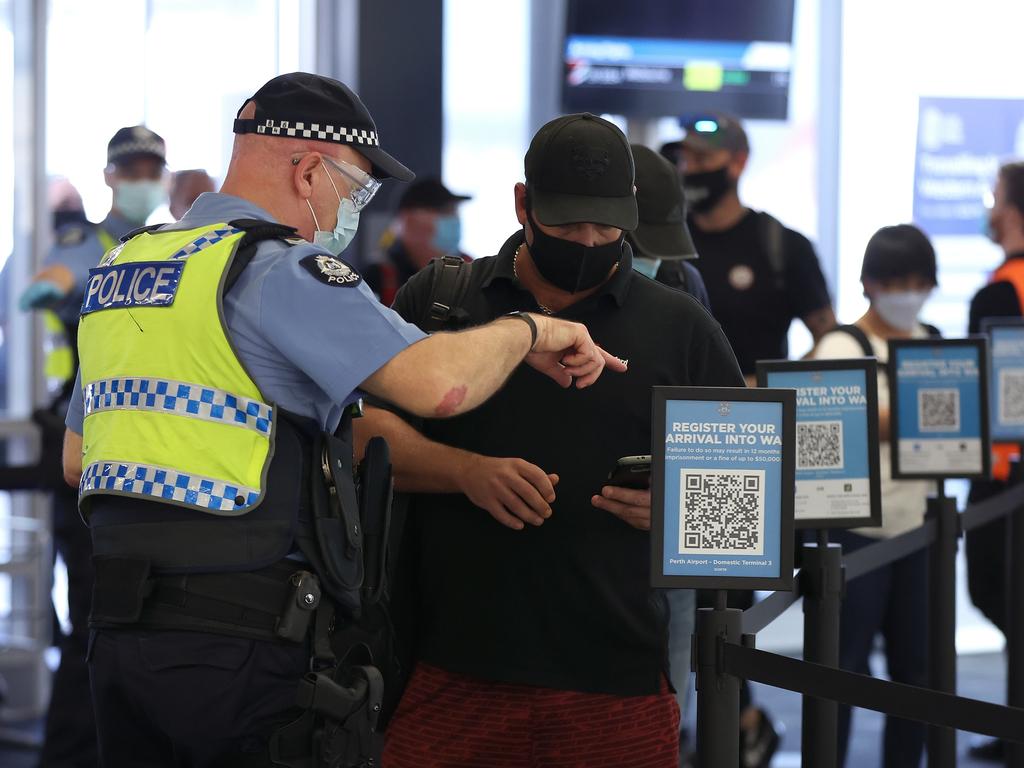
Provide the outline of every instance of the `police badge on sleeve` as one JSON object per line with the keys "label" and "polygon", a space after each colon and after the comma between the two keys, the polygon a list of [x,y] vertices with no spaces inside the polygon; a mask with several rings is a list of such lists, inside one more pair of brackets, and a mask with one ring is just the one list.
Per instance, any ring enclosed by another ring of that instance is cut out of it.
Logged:
{"label": "police badge on sleeve", "polygon": [[300,260],[300,264],[319,281],[332,286],[341,287],[356,287],[362,282],[362,278],[356,270],[347,263],[339,258],[323,254],[308,256]]}

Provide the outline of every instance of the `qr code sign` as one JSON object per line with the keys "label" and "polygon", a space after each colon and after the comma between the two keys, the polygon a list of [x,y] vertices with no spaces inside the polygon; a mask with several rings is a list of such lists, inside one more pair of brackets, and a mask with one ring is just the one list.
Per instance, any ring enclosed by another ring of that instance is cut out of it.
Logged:
{"label": "qr code sign", "polygon": [[682,469],[680,479],[680,553],[739,555],[761,555],[764,551],[764,498],[765,470],[706,470]]}
{"label": "qr code sign", "polygon": [[843,442],[843,423],[839,421],[825,421],[821,422],[797,422],[797,470],[842,469],[844,465]]}
{"label": "qr code sign", "polygon": [[1002,368],[999,373],[999,422],[1008,425],[1024,425],[1024,368]]}
{"label": "qr code sign", "polygon": [[958,389],[919,389],[918,394],[918,421],[919,429],[924,432],[956,432],[960,430],[960,394]]}

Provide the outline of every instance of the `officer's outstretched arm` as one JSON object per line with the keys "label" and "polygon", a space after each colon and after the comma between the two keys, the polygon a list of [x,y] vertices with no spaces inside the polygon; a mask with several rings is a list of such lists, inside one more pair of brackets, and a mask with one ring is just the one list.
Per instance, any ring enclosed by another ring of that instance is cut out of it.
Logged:
{"label": "officer's outstretched arm", "polygon": [[584,326],[540,315],[530,315],[537,329],[537,337],[531,348],[532,331],[529,324],[516,317],[501,318],[484,326],[456,333],[437,333],[410,346],[398,354],[362,383],[363,390],[395,404],[414,415],[426,417],[450,417],[472,410],[496,392],[515,368],[524,361],[567,388],[574,382],[578,388],[589,386],[600,376],[606,365],[613,371],[625,372],[625,363],[604,351],[593,342]]}
{"label": "officer's outstretched arm", "polygon": [[82,451],[83,441],[82,436],[71,430],[66,428],[62,457],[64,478],[69,485],[77,489],[81,480],[82,470]]}

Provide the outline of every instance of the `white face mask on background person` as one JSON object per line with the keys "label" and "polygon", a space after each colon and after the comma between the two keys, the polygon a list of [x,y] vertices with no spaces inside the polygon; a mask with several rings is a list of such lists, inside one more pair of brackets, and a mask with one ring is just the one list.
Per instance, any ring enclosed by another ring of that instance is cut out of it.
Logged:
{"label": "white face mask on background person", "polygon": [[308,199],[306,201],[314,220],[315,230],[313,242],[336,256],[340,255],[351,242],[357,232],[360,214],[355,208],[353,201],[348,197],[342,198],[333,179],[324,164],[324,170],[334,189],[339,198],[336,225],[333,231],[325,231],[321,230],[315,213]]}
{"label": "white face mask on background person", "polygon": [[871,300],[872,305],[884,321],[894,328],[905,331],[912,331],[916,324],[918,316],[931,291],[890,291],[877,293]]}
{"label": "white face mask on background person", "polygon": [[114,187],[114,206],[129,222],[140,225],[144,223],[157,207],[166,202],[167,195],[163,182],[156,180],[118,181]]}

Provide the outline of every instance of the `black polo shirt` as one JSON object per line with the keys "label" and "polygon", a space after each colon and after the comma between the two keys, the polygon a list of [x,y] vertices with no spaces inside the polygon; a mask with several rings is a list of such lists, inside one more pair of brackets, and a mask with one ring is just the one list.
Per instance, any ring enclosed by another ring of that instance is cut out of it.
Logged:
{"label": "black polo shirt", "polygon": [[[744,374],[755,374],[757,360],[788,358],[788,332],[792,321],[829,306],[830,298],[817,257],[809,240],[799,233],[769,221],[764,214],[749,211],[736,225],[725,231],[713,232],[701,230],[691,216],[688,226],[700,258],[694,262],[704,280],[714,314],[722,326],[735,351],[740,367]],[[778,241],[781,252],[782,271],[774,269],[769,254],[770,226],[782,227]]]}
{"label": "black polo shirt", "polygon": [[[412,545],[402,556],[413,558],[417,592],[417,658],[448,670],[484,679],[579,691],[641,696],[658,692],[666,666],[666,616],[663,599],[649,588],[650,536],[590,504],[618,457],[651,452],[651,386],[656,385],[744,385],[735,358],[719,326],[694,298],[634,273],[627,245],[617,273],[595,294],[560,312],[557,316],[586,324],[594,340],[612,354],[630,360],[627,374],[605,372],[591,388],[565,390],[527,365],[521,365],[493,398],[472,412],[451,419],[426,421],[423,432],[435,441],[491,456],[522,458],[559,477],[552,517],[539,527],[515,531],[501,525],[462,495],[418,495],[413,498],[409,522]],[[474,261],[464,305],[474,325],[516,310],[539,311],[536,301],[515,281],[512,258],[524,235],[520,232],[508,239],[498,255]],[[414,276],[397,296],[393,309],[412,322],[421,322],[430,296],[433,265]]]}

